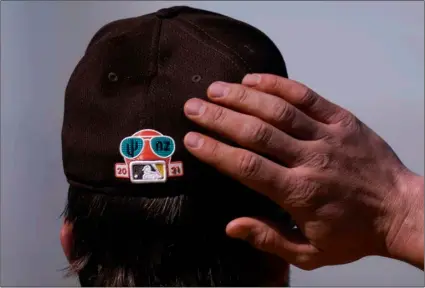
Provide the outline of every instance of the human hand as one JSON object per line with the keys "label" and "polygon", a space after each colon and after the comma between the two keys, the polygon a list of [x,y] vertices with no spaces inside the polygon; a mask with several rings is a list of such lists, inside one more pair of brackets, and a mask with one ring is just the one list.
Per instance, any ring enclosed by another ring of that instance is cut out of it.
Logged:
{"label": "human hand", "polygon": [[292,215],[298,229],[287,230],[259,219],[247,218],[236,219],[228,224],[226,231],[229,236],[246,240],[259,249],[278,255],[290,263],[303,269],[309,270],[324,266],[348,263],[369,255],[378,255],[400,259],[423,268],[423,212],[424,202],[423,177],[417,176],[405,167],[387,143],[351,113],[325,99],[301,83],[271,75],[246,75],[241,84],[215,82],[208,88],[208,98],[216,104],[193,98],[187,102],[184,109],[187,117],[199,125],[223,135],[249,150],[233,147],[201,134],[192,132],[185,136],[185,146],[194,156],[253,189],[269,197]]}

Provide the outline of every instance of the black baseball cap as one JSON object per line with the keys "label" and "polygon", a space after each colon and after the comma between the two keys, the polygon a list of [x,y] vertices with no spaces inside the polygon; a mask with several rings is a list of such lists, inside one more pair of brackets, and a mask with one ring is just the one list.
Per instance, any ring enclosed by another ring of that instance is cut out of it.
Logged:
{"label": "black baseball cap", "polygon": [[277,47],[263,32],[245,23],[220,14],[184,6],[176,6],[138,17],[118,20],[104,26],[95,34],[71,76],[65,92],[65,104],[62,135],[63,162],[65,174],[71,189],[81,190],[81,193],[100,193],[139,196],[167,196],[185,193],[199,193],[200,189],[248,189],[220,174],[191,155],[183,146],[183,138],[188,131],[197,131],[231,143],[195,125],[186,118],[183,112],[184,102],[193,97],[206,99],[206,89],[213,81],[240,82],[247,73],[269,73],[287,77],[286,65]]}

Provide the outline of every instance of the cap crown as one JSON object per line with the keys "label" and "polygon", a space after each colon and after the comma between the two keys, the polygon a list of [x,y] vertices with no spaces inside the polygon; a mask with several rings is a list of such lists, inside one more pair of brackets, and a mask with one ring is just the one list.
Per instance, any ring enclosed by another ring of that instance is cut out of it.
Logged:
{"label": "cap crown", "polygon": [[[124,190],[139,194],[142,186],[144,193],[181,193],[183,186],[186,192],[200,184],[212,183],[214,177],[222,177],[216,172],[197,160],[184,149],[182,141],[185,134],[190,131],[199,131],[211,135],[186,119],[183,112],[184,103],[191,97],[206,98],[207,87],[214,81],[240,82],[247,73],[270,73],[287,77],[286,66],[280,53],[271,40],[263,33],[250,25],[220,14],[182,6],[176,6],[138,17],[118,20],[103,26],[91,40],[85,53],[72,74],[66,89],[64,118],[62,134],[63,162],[66,177],[71,184],[97,190],[108,191]],[[116,177],[113,165],[124,161],[120,151],[120,144],[123,139],[144,129],[152,129],[175,139],[175,150],[171,160],[180,161],[184,164],[184,176],[170,179],[160,185],[153,184],[135,185],[128,179]]]}

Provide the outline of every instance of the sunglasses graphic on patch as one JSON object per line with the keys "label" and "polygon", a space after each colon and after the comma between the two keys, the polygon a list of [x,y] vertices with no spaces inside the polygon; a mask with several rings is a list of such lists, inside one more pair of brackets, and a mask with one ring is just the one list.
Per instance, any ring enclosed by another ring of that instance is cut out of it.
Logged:
{"label": "sunglasses graphic on patch", "polygon": [[155,136],[148,139],[137,136],[131,136],[127,137],[121,141],[120,150],[121,154],[125,157],[131,159],[137,157],[144,152],[146,148],[145,146],[149,145],[152,152],[158,157],[165,158],[170,157],[174,153],[175,149],[175,142],[171,137],[167,136]]}
{"label": "sunglasses graphic on patch", "polygon": [[166,182],[168,178],[179,177],[184,176],[182,161],[171,162],[171,158],[176,149],[174,140],[170,136],[166,136],[158,131],[151,129],[143,129],[133,134],[132,136],[126,137],[120,142],[119,151],[124,159],[124,163],[115,163],[115,178],[129,179],[133,184],[152,183],[162,183]]}

